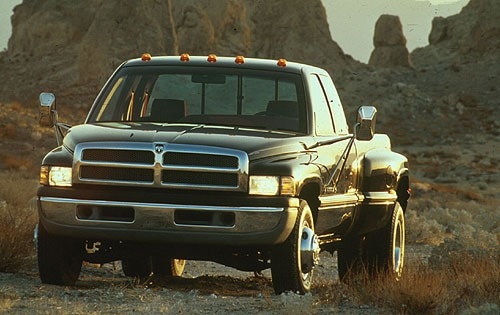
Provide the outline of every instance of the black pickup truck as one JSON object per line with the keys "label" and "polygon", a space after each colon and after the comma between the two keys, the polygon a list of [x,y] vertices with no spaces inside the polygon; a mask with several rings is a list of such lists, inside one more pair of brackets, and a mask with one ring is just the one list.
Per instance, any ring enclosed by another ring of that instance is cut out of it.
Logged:
{"label": "black pickup truck", "polygon": [[127,61],[120,65],[100,91],[83,124],[71,127],[58,121],[54,93],[40,93],[40,121],[42,125],[54,127],[59,145],[45,156],[41,168],[38,196],[39,223],[35,231],[40,276],[43,283],[71,285],[78,279],[83,261],[94,263],[121,261],[124,274],[128,276],[181,276],[187,259],[213,261],[239,270],[257,272],[270,268],[275,292],[293,291],[306,294],[310,289],[321,249],[338,255],[338,271],[341,279],[364,273],[388,272],[398,279],[402,274],[405,240],[404,215],[409,197],[409,173],[407,157],[392,151],[389,136],[374,133],[376,108],[362,105],[358,110],[357,123],[349,130],[341,102],[331,78],[325,70],[304,64],[277,60],[190,55],[153,57],[145,53],[141,58]]}

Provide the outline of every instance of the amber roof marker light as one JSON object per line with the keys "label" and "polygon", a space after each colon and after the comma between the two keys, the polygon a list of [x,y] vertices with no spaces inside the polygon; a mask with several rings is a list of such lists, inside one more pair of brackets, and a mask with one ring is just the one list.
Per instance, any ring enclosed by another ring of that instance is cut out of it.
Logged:
{"label": "amber roof marker light", "polygon": [[236,64],[244,64],[245,60],[244,56],[238,55],[240,56],[236,56],[235,61]]}
{"label": "amber roof marker light", "polygon": [[217,60],[217,56],[214,54],[209,54],[207,58],[207,61],[213,63],[215,63]]}
{"label": "amber roof marker light", "polygon": [[182,53],[180,56],[180,61],[184,62],[188,62],[190,59],[190,55],[187,53]]}
{"label": "amber roof marker light", "polygon": [[141,60],[146,62],[151,60],[152,56],[151,58],[151,54],[147,53],[143,53],[141,57]]}
{"label": "amber roof marker light", "polygon": [[286,59],[280,58],[279,60],[278,58],[277,65],[280,67],[286,67],[287,62]]}

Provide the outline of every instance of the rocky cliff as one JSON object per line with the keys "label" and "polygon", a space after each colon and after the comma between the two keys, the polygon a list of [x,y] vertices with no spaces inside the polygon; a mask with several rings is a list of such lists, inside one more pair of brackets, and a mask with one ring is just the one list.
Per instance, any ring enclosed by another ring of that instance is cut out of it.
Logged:
{"label": "rocky cliff", "polygon": [[138,1],[98,0],[72,1],[47,0],[43,1],[25,1],[15,9],[12,21],[13,33],[8,45],[8,49],[0,58],[1,77],[9,82],[0,87],[0,94],[4,99],[26,101],[32,99],[42,90],[51,90],[71,103],[81,103],[88,104],[104,81],[123,60],[138,57],[145,51],[154,55],[188,53],[192,55],[206,55],[210,53],[233,56],[241,54],[250,57],[284,58],[323,66],[328,65],[341,69],[354,62],[350,57],[345,56],[339,46],[331,39],[324,9],[320,0],[304,1],[299,0],[257,1],[242,0],[220,1],[172,0],[164,1],[148,0]]}
{"label": "rocky cliff", "polygon": [[[3,102],[18,101],[35,106],[39,91],[48,90],[55,92],[63,106],[88,108],[103,82],[122,60],[140,56],[144,51],[155,55],[188,52],[192,55],[214,53],[221,55],[244,55],[248,57],[284,58],[326,67],[334,77],[351,123],[357,107],[368,103],[379,108],[379,131],[393,133],[395,144],[459,142],[464,136],[483,137],[499,136],[500,78],[500,2],[496,0],[472,0],[459,14],[446,18],[435,18],[429,38],[430,44],[406,55],[405,39],[399,27],[393,32],[380,31],[373,36],[377,49],[396,44],[399,51],[404,51],[405,65],[391,57],[383,67],[376,63],[364,65],[345,55],[330,36],[324,8],[319,0],[304,1],[298,0],[234,0],[226,1],[204,0],[127,1],[109,0],[62,1],[58,0],[26,1],[16,7],[12,21],[13,31],[7,51],[0,53],[0,93]],[[397,16],[388,20],[399,22]]]}

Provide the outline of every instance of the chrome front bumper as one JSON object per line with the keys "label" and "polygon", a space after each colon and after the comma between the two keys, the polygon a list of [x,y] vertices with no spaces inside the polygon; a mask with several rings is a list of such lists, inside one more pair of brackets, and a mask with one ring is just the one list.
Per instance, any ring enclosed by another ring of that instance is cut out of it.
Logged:
{"label": "chrome front bumper", "polygon": [[274,244],[284,242],[293,228],[296,219],[297,207],[247,207],[167,204],[159,203],[146,203],[115,201],[85,200],[55,197],[46,197],[40,196],[38,205],[41,222],[48,231],[53,234],[92,239],[105,239],[164,242],[171,243],[205,243],[225,245],[253,245]]}

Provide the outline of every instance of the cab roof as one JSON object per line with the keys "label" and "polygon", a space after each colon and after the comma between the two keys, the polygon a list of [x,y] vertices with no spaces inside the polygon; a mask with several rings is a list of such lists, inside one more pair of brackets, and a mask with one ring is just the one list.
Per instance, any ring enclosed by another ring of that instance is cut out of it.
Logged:
{"label": "cab roof", "polygon": [[306,64],[294,62],[290,62],[284,59],[279,59],[275,60],[271,59],[251,58],[246,58],[242,56],[230,57],[220,57],[215,55],[201,56],[191,56],[187,54],[182,54],[179,56],[152,56],[149,54],[143,54],[141,58],[131,59],[125,62],[122,66],[124,67],[147,66],[195,66],[218,67],[244,68],[249,69],[255,69],[275,71],[281,71],[295,73],[301,73],[307,68],[308,72],[325,72],[325,70]]}

